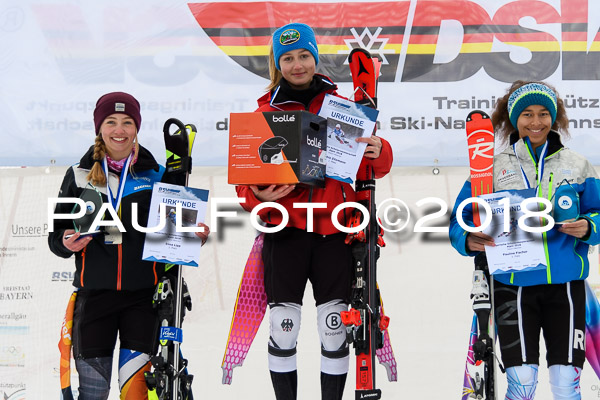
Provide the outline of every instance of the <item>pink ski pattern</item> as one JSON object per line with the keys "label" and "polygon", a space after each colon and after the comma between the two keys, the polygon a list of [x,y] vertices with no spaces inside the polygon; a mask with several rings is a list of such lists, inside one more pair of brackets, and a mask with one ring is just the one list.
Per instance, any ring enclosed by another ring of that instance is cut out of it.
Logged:
{"label": "pink ski pattern", "polygon": [[242,366],[262,321],[267,307],[267,299],[264,287],[264,266],[262,260],[262,251],[264,239],[264,233],[257,236],[245,266],[243,274],[238,291],[237,299],[232,318],[232,322],[224,356],[221,367],[223,371],[222,384],[231,384],[232,380],[233,369],[238,366]]}
{"label": "pink ski pattern", "polygon": [[397,382],[397,366],[395,358],[391,344],[388,329],[384,330],[384,343],[382,348],[376,350],[376,355],[378,359],[378,362],[386,368],[389,383],[390,382]]}
{"label": "pink ski pattern", "polygon": [[600,380],[600,305],[597,297],[587,281],[585,281],[586,295],[586,357],[588,362]]}

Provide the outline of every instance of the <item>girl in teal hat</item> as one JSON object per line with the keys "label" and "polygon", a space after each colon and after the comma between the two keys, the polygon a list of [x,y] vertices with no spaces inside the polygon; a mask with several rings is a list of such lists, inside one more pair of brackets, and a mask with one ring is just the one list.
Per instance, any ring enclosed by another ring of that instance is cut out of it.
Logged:
{"label": "girl in teal hat", "polygon": [[[500,348],[508,382],[506,399],[529,400],[535,397],[539,364],[539,337],[543,331],[552,394],[555,400],[575,400],[581,398],[579,384],[581,371],[585,360],[586,308],[585,279],[589,272],[588,253],[589,247],[600,243],[600,181],[594,168],[587,159],[563,145],[562,138],[568,135],[568,121],[564,104],[554,88],[543,82],[516,81],[498,102],[491,118],[496,135],[507,147],[494,157],[494,191],[536,188],[536,197],[551,199],[561,185],[568,184],[578,193],[580,213],[575,221],[556,225],[542,235],[546,261],[535,269],[491,275],[494,282],[493,303]],[[480,232],[467,232],[457,222],[456,210],[460,203],[471,196],[471,182],[467,179],[456,201],[450,224],[450,236],[452,244],[461,255],[474,256],[486,251],[485,246],[495,246],[493,237]],[[473,226],[472,207],[468,205],[461,216],[467,225]]]}

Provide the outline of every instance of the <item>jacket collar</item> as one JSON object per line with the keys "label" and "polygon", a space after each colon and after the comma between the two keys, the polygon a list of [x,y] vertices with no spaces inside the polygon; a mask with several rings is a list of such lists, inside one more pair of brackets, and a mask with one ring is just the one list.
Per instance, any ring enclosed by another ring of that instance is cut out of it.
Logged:
{"label": "jacket collar", "polygon": [[[285,84],[280,84],[271,91],[263,96],[258,100],[259,106],[261,106],[268,102],[270,106],[276,108],[280,105],[288,103],[299,103],[299,102],[291,98],[288,91]],[[337,86],[327,77],[325,75],[315,74],[311,86],[313,86],[315,91],[315,97],[320,94],[327,92],[331,93],[337,90]]]}
{"label": "jacket collar", "polygon": [[[529,159],[533,156],[536,160],[535,153],[530,148],[528,144],[525,140],[520,138],[517,131],[515,131],[510,135],[509,140],[510,145],[516,144],[516,149],[518,157],[522,160],[525,159]],[[547,157],[551,156],[565,147],[561,144],[560,135],[555,131],[551,130],[548,135],[547,140],[548,144],[548,148],[546,153]]]}
{"label": "jacket collar", "polygon": [[[133,167],[134,172],[136,172],[153,169],[154,170],[158,170],[159,167],[158,164],[151,153],[141,145],[139,147],[139,151],[137,160]],[[84,155],[81,159],[79,164],[79,168],[88,169],[92,169],[94,162],[95,162],[93,158],[94,150],[94,145],[92,145]]]}

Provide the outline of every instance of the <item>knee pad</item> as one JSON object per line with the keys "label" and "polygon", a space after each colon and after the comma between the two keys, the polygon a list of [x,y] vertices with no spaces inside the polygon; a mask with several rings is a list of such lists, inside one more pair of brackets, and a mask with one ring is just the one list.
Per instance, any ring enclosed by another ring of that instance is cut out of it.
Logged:
{"label": "knee pad", "polygon": [[296,344],[300,328],[301,314],[301,305],[294,303],[272,303],[270,306],[270,337],[268,347],[269,370],[281,373],[290,372],[296,370]]}
{"label": "knee pad", "polygon": [[346,327],[342,324],[340,313],[343,311],[347,311],[348,307],[342,300],[339,299],[317,306],[317,310],[318,330],[321,343],[321,371],[327,374],[336,375],[347,374],[349,365],[349,348],[346,339]]}
{"label": "knee pad", "polygon": [[520,366],[510,367],[506,369],[508,384],[506,396],[506,400],[528,400],[534,398],[537,385],[538,365],[532,364],[525,364]]}
{"label": "knee pad", "polygon": [[553,365],[549,367],[549,374],[551,390],[553,394],[554,400],[577,400],[581,399],[580,381],[581,369],[570,365]]}
{"label": "knee pad", "polygon": [[148,393],[148,389],[145,381],[144,372],[149,371],[151,367],[150,359],[150,355],[133,350],[121,349],[119,355],[119,385],[121,393],[120,400],[137,399],[147,399]]}
{"label": "knee pad", "polygon": [[112,357],[97,357],[95,358],[79,358],[75,360],[76,367],[79,377],[79,398],[82,400],[103,400],[108,399],[110,388],[110,384],[112,368]]}

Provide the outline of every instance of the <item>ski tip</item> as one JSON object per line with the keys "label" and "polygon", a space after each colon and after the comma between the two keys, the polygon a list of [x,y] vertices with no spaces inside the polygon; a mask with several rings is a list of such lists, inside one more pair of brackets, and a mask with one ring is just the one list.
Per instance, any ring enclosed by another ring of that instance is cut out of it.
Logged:
{"label": "ski tip", "polygon": [[352,58],[355,53],[361,53],[365,55],[366,57],[371,58],[373,58],[372,57],[369,51],[361,47],[353,48],[349,55],[349,59],[353,59]]}
{"label": "ski tip", "polygon": [[475,110],[471,112],[467,116],[466,120],[467,122],[481,120],[490,119],[490,116],[486,113],[480,110]]}
{"label": "ski tip", "polygon": [[[168,136],[179,135],[183,132],[187,130],[184,124],[179,120],[175,118],[169,118],[165,123],[163,126],[163,132],[165,136],[165,138]],[[172,133],[171,134],[170,129],[173,124],[177,127],[177,131],[176,131]]]}

